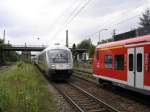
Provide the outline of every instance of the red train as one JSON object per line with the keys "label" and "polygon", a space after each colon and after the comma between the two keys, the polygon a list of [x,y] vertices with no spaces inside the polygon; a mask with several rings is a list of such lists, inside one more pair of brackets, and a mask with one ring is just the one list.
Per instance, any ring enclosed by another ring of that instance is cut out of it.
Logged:
{"label": "red train", "polygon": [[149,94],[150,96],[150,35],[146,35],[140,37],[129,39],[113,42],[108,43],[99,45],[96,48],[93,61],[93,76],[100,82],[106,82],[116,84],[123,87],[137,91],[145,94]]}

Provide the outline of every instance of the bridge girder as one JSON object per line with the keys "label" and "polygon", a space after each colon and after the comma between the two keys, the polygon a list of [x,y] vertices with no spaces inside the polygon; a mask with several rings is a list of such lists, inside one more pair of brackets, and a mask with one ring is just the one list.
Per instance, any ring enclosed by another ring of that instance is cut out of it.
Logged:
{"label": "bridge girder", "polygon": [[41,51],[45,49],[45,47],[5,47],[4,46],[3,51]]}

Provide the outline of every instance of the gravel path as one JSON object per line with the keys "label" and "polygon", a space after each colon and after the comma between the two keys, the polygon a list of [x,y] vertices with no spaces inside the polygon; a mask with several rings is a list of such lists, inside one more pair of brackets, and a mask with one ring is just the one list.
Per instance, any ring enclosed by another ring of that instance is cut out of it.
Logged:
{"label": "gravel path", "polygon": [[74,108],[73,110],[73,107],[64,99],[62,95],[58,93],[56,89],[50,84],[47,86],[49,87],[49,91],[51,91],[54,95],[54,100],[56,103],[58,110],[58,112],[76,112]]}

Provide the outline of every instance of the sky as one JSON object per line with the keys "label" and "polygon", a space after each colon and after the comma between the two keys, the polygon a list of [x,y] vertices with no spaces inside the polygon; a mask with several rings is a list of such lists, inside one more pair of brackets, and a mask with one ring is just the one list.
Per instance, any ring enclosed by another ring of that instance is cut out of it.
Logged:
{"label": "sky", "polygon": [[[3,30],[5,29],[6,33],[5,42],[9,42],[14,45],[24,45],[25,43],[28,45],[50,45],[56,43],[60,43],[65,45],[65,32],[68,28],[69,34],[69,46],[72,46],[73,43],[78,43],[84,39],[92,38],[91,39],[94,45],[99,41],[99,35],[101,40],[106,39],[111,37],[114,29],[115,29],[117,34],[132,30],[139,27],[139,18],[145,10],[145,9],[150,8],[150,0],[0,0],[0,38],[4,37],[3,36]],[[100,36],[99,34],[100,31]]]}

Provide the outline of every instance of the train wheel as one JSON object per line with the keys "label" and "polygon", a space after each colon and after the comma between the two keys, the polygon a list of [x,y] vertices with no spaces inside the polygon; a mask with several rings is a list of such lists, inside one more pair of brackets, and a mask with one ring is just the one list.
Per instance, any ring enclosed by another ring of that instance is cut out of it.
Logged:
{"label": "train wheel", "polygon": [[98,85],[97,86],[99,87],[103,87],[103,82],[104,84],[103,80],[99,79],[98,80]]}
{"label": "train wheel", "polygon": [[103,88],[110,88],[112,84],[111,82],[102,80],[103,79],[99,79],[98,82],[99,82],[99,86]]}

